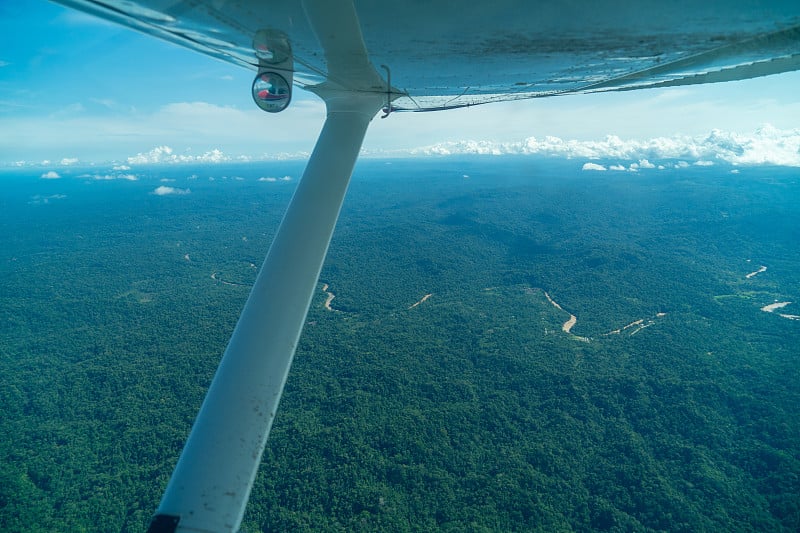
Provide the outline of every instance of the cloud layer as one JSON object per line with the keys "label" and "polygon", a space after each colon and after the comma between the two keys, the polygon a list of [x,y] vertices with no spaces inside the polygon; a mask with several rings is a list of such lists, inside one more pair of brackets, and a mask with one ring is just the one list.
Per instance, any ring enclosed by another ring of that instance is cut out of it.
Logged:
{"label": "cloud layer", "polygon": [[218,149],[214,149],[198,156],[183,154],[176,154],[172,148],[168,146],[158,146],[148,152],[135,155],[127,158],[128,165],[133,165],[169,163],[190,163],[194,162],[207,163],[218,163],[232,160],[231,158],[225,155]]}
{"label": "cloud layer", "polygon": [[[642,140],[626,139],[611,134],[600,141],[565,140],[551,135],[543,138],[529,137],[519,142],[503,142],[467,140],[441,143],[403,150],[379,151],[362,150],[362,155],[368,157],[399,157],[465,155],[535,155],[547,157],[576,158],[595,160],[618,160],[617,164],[610,166],[610,170],[634,170],[664,167],[654,162],[669,160],[681,162],[668,165],[685,165],[710,166],[714,164],[800,166],[800,129],[781,130],[766,124],[749,135],[715,129],[705,136],[683,136],[659,137]],[[177,154],[168,146],[159,146],[145,153],[140,153],[127,159],[129,164],[190,163],[219,163],[233,160],[217,148],[198,156]],[[236,160],[257,160],[266,158],[255,156]],[[297,158],[307,157],[303,154],[297,154]],[[589,170],[599,170],[596,165]]]}
{"label": "cloud layer", "polygon": [[[532,155],[546,157],[588,160],[592,162],[585,170],[635,170],[695,165],[708,166],[720,163],[739,166],[766,165],[800,167],[800,129],[782,130],[767,124],[748,134],[729,132],[717,129],[701,136],[678,135],[645,139],[625,139],[611,134],[600,140],[566,140],[556,136],[528,137],[521,141],[503,142],[483,140],[467,140],[443,142],[415,148],[392,150],[374,150],[362,149],[361,155],[367,157],[405,157],[467,155]],[[307,153],[259,155],[243,155],[232,158],[216,147],[197,156],[188,152],[178,153],[170,146],[162,145],[127,158],[126,164],[114,164],[113,171],[126,171],[137,165],[193,163],[215,163],[286,159],[306,159]],[[49,160],[36,163],[21,161],[14,162],[12,166],[75,166],[77,158],[64,158],[54,165]],[[120,173],[114,176],[96,177],[94,179],[137,179],[134,174]],[[57,179],[60,175],[52,170],[41,175],[45,179]],[[264,177],[263,181],[273,181]]]}
{"label": "cloud layer", "polygon": [[766,124],[749,135],[713,130],[710,134],[701,137],[681,136],[650,138],[646,140],[624,140],[617,136],[609,136],[599,141],[564,140],[558,137],[548,136],[542,139],[531,137],[519,142],[464,141],[441,143],[409,150],[407,154],[429,156],[464,154],[487,155],[534,155],[595,160],[618,160],[622,162],[635,162],[634,169],[656,167],[651,161],[682,160],[701,166],[708,166],[718,161],[735,165],[759,165],[800,166],[800,129],[790,130],[780,130]]}

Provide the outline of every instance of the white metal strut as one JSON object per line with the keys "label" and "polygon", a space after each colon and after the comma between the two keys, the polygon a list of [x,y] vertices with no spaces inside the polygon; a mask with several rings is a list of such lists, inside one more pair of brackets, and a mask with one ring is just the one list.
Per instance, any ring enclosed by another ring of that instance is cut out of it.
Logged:
{"label": "white metal strut", "polygon": [[177,520],[177,531],[219,532],[238,530],[301,332],[345,194],[368,124],[384,101],[372,95],[349,94],[329,99],[329,113],[314,150],[261,269],[158,509],[156,520]]}
{"label": "white metal strut", "polygon": [[327,118],[308,163],[259,273],[150,527],[150,532],[233,532],[239,528],[308,310],[343,201],[369,122],[386,103],[390,88],[370,64],[352,0],[303,0],[305,13],[324,51],[329,73],[326,82],[312,89],[326,102]]}

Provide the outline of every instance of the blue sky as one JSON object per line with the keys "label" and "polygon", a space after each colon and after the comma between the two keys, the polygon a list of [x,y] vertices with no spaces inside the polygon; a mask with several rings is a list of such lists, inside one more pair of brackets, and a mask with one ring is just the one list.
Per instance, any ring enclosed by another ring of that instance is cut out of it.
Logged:
{"label": "blue sky", "polygon": [[[170,146],[176,155],[197,156],[217,149],[228,156],[268,157],[310,151],[324,119],[324,106],[312,95],[298,91],[289,110],[272,116],[258,110],[249,97],[253,72],[211,59],[42,0],[0,3],[0,166],[19,161],[124,161],[137,154],[146,154],[158,146]],[[448,146],[451,153],[482,142],[484,146],[504,146],[500,151],[513,152],[513,145],[529,138],[544,139],[548,136],[590,144],[613,134],[625,142],[684,135],[702,137],[717,128],[741,140],[768,123],[781,133],[782,144],[795,137],[800,118],[800,103],[796,96],[800,74],[792,73],[760,79],[709,86],[581,96],[498,104],[443,113],[397,114],[386,120],[375,119],[365,142],[365,150],[372,153],[431,152],[430,146]]]}

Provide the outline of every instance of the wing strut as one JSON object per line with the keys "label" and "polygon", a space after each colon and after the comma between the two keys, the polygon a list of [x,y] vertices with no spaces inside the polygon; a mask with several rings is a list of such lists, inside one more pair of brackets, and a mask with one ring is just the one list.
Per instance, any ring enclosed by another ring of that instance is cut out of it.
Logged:
{"label": "wing strut", "polygon": [[312,154],[259,273],[150,527],[149,532],[234,532],[239,528],[308,310],[357,157],[370,121],[386,102],[386,85],[369,61],[352,0],[304,0],[304,9],[324,51],[329,73],[327,81],[312,89],[326,102],[327,118]]}
{"label": "wing strut", "polygon": [[383,95],[352,95],[328,99],[328,116],[314,150],[253,287],[150,528],[154,532],[159,524],[175,524],[169,531],[221,532],[238,530],[267,439],[349,181],[369,122],[384,103]]}

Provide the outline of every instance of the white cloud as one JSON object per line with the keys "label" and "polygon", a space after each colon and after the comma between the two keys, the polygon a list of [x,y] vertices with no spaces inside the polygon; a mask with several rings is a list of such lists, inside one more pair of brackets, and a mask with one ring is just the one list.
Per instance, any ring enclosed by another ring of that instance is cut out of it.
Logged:
{"label": "white cloud", "polygon": [[261,177],[257,180],[260,182],[276,182],[277,180],[277,178],[273,177]]}
{"label": "white cloud", "polygon": [[587,171],[585,170],[598,171],[607,171],[606,167],[603,166],[595,163],[588,162],[583,165],[582,170]]}
{"label": "white cloud", "polygon": [[112,167],[112,170],[119,171],[126,171],[131,169],[131,167],[123,164],[124,165],[116,165]]}
{"label": "white cloud", "polygon": [[212,163],[218,163],[231,160],[220,149],[214,149],[206,152],[198,156],[183,154],[175,154],[173,149],[169,146],[163,145],[154,148],[148,152],[144,153],[139,153],[135,156],[127,157],[128,164],[149,164],[172,163],[189,163],[193,162]]}
{"label": "white cloud", "polygon": [[[464,154],[487,155],[502,155],[510,152],[508,150],[516,150],[517,146],[511,146],[516,143],[498,143],[490,141],[483,141],[465,140],[463,141],[451,141],[418,148],[413,148],[409,151],[411,155],[445,155]],[[364,149],[361,154],[365,154]]]}
{"label": "white cloud", "polygon": [[281,178],[280,177],[280,181],[291,181],[292,179],[292,177],[287,175]]}
{"label": "white cloud", "polygon": [[52,170],[42,174],[41,177],[43,179],[58,179],[62,177],[56,172]]}
{"label": "white cloud", "polygon": [[79,177],[85,178],[89,178],[99,181],[124,180],[129,181],[138,181],[138,176],[131,174],[85,174]]}
{"label": "white cloud", "polygon": [[67,166],[75,164],[79,162],[79,158],[65,158],[61,159],[60,164],[63,166]]}
{"label": "white cloud", "polygon": [[[310,156],[310,152],[304,151],[297,151],[295,152],[287,152],[265,153],[260,157],[255,159],[266,160],[274,160],[278,161],[295,160],[307,160]],[[371,155],[371,152],[362,148],[360,152],[361,155]]]}
{"label": "white cloud", "polygon": [[219,163],[221,162],[230,160],[230,158],[226,156],[218,149],[213,149],[212,151],[206,152],[202,155],[195,158],[194,161],[201,162]]}
{"label": "white cloud", "polygon": [[627,167],[622,164],[614,164],[609,166],[609,170],[616,171],[638,172],[643,169],[646,170],[657,168],[663,170],[665,167],[662,165],[656,166],[645,159],[638,162],[630,163]]}
{"label": "white cloud", "polygon": [[171,160],[174,157],[172,153],[174,151],[168,146],[159,146],[145,153],[138,153],[136,156],[128,157],[127,160],[129,164],[143,164],[167,162]]}
{"label": "white cloud", "polygon": [[181,189],[172,187],[164,186],[160,186],[153,190],[152,194],[160,196],[171,195],[185,195],[191,193],[190,189]]}
{"label": "white cloud", "polygon": [[780,130],[766,124],[749,135],[715,130],[704,136],[683,136],[659,137],[642,140],[624,139],[614,135],[610,135],[599,141],[564,140],[553,135],[542,138],[530,137],[520,142],[464,141],[451,141],[407,150],[390,152],[377,152],[369,155],[418,155],[429,156],[462,154],[479,155],[521,154],[554,157],[600,159],[613,159],[633,162],[630,169],[651,169],[657,166],[650,161],[680,160],[673,165],[679,168],[687,167],[691,161],[700,166],[708,166],[716,161],[737,165],[763,165],[800,166],[800,129]]}

